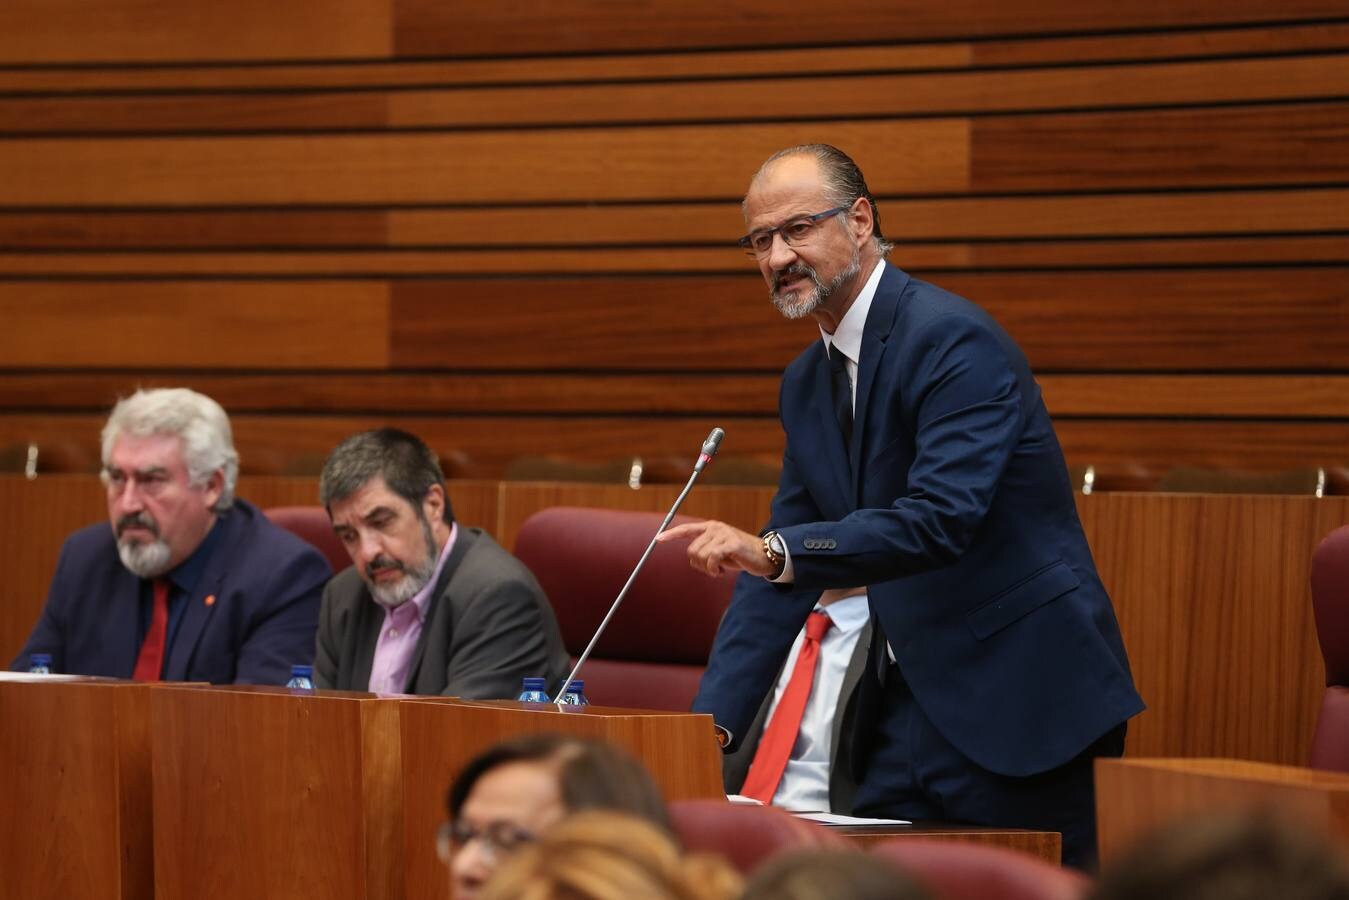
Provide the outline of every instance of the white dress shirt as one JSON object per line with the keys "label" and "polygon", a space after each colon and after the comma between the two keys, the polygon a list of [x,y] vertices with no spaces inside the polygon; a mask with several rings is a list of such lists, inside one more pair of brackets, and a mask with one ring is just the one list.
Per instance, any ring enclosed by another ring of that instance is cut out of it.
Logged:
{"label": "white dress shirt", "polygon": [[[829,787],[834,715],[843,713],[840,696],[847,668],[862,630],[868,621],[870,613],[865,593],[858,593],[837,601],[820,610],[830,616],[831,624],[821,642],[820,657],[800,728],[784,773],[772,801],[773,805],[795,811],[830,811]],[[804,638],[804,628],[797,636],[776,685],[765,727],[774,714],[793,669]]]}

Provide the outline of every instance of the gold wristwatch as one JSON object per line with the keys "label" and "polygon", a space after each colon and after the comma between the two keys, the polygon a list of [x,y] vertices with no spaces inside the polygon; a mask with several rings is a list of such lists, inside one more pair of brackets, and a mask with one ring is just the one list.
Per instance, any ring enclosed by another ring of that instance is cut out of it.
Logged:
{"label": "gold wristwatch", "polygon": [[781,576],[785,568],[786,556],[786,550],[781,536],[775,531],[769,531],[763,535],[762,542],[763,551],[774,568],[773,572],[767,577],[772,580]]}

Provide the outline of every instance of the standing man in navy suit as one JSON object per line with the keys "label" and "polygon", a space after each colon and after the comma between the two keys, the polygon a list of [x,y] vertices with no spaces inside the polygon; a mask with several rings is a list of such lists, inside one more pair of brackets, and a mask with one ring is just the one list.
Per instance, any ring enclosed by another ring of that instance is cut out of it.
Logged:
{"label": "standing man in navy suit", "polygon": [[1061,450],[1027,361],[1012,339],[980,307],[890,266],[875,203],[855,162],[831,145],[806,145],[775,153],[754,176],[743,205],[748,231],[740,243],[756,259],[775,305],[788,318],[814,317],[822,336],[788,366],[780,388],[780,416],[787,437],[782,476],[765,533],[755,536],[719,522],[692,523],[667,531],[661,539],[690,539],[690,562],[707,572],[743,571],[693,707],[713,714],[721,736],[732,750],[748,729],[818,595],[828,589],[866,585],[874,622],[870,661],[859,688],[854,744],[855,813],[1061,831],[1065,863],[1089,867],[1096,857],[1092,758],[1122,754],[1126,720],[1142,710],[1109,598],[1099,580],[1076,510]]}
{"label": "standing man in navy suit", "polygon": [[42,614],[12,668],[25,669],[33,652],[51,654],[53,672],[158,680],[284,684],[294,663],[311,663],[322,588],[331,572],[318,550],[268,521],[257,508],[233,496],[239,463],[226,413],[213,399],[186,389],[142,390],[116,404],[102,433],[103,472],[110,522],[78,530],[64,544]]}

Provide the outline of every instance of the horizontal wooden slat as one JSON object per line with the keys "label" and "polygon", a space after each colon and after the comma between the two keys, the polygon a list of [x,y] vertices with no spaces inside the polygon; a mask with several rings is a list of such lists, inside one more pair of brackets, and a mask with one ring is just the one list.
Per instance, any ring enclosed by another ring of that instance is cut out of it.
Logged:
{"label": "horizontal wooden slat", "polygon": [[[57,212],[0,212],[0,250],[57,249],[301,248],[334,247],[373,249],[381,247],[453,248],[602,247],[645,245],[667,250],[689,244],[730,246],[744,228],[738,201],[699,203],[597,205],[593,204],[374,210],[351,209],[168,210]],[[1130,194],[912,198],[878,197],[884,233],[898,241],[979,239],[1143,237],[1169,235],[1289,234],[1349,230],[1349,188]],[[1245,246],[1236,258],[1247,259]]]}
{"label": "horizontal wooden slat", "polygon": [[[599,462],[630,456],[691,461],[711,426],[723,427],[727,435],[721,452],[728,456],[770,457],[782,453],[782,435],[776,417],[712,416],[663,417],[370,415],[322,416],[241,414],[230,417],[245,470],[259,460],[300,458],[321,461],[342,438],[361,430],[388,425],[416,432],[443,456],[455,451],[486,472],[500,472],[510,460],[522,455],[548,455]],[[1138,419],[1064,419],[1056,420],[1056,429],[1069,464],[1107,466],[1140,465],[1157,472],[1181,464],[1270,471],[1308,465],[1349,467],[1349,421],[1326,421]],[[97,436],[107,415],[103,412],[67,414],[0,413],[0,445],[22,442],[81,445],[97,459]]]}
{"label": "horizontal wooden slat", "polygon": [[41,139],[0,141],[0,205],[215,205],[554,201],[610,199],[696,199],[741,196],[749,176],[772,151],[824,132],[884,171],[876,190],[958,192],[967,188],[966,122],[936,119],[888,124],[841,122],[825,125],[757,125],[655,129],[634,128],[306,137],[237,137],[79,140]]}
{"label": "horizontal wooden slat", "polygon": [[1204,104],[1314,98],[1349,95],[1349,56],[1343,53],[1264,59],[913,74],[808,75],[762,79],[672,81],[640,84],[544,84],[435,90],[309,92],[300,94],[225,93],[83,97],[0,98],[0,134],[119,132],[377,130],[383,126],[448,128],[673,122],[687,123],[768,121],[807,117],[894,117],[1019,111]]}
{"label": "horizontal wooden slat", "polygon": [[[737,247],[706,248],[483,249],[439,251],[334,252],[86,253],[0,254],[0,276],[198,277],[447,277],[480,275],[635,274],[744,273],[751,266]],[[996,269],[1095,268],[1103,267],[1155,268],[1164,266],[1344,263],[1349,260],[1349,242],[1342,234],[1324,237],[992,242],[902,244],[893,257],[915,272]]]}
{"label": "horizontal wooden slat", "polygon": [[823,134],[855,155],[878,194],[1027,191],[1335,183],[1349,177],[1349,105],[1306,104],[1174,111],[916,120],[837,121],[811,124],[698,126],[346,136],[58,140],[22,138],[0,143],[0,168],[10,175],[0,185],[0,205],[194,205],[532,202],[733,198],[741,196],[748,177],[772,150]]}
{"label": "horizontal wooden slat", "polygon": [[[191,369],[149,374],[140,371],[0,373],[0,409],[11,411],[86,411],[104,409],[139,386],[187,386],[213,397],[234,414],[267,412],[325,414],[458,414],[487,413],[679,415],[711,413],[741,416],[776,416],[779,373],[539,373],[442,371],[421,373],[324,373],[300,374],[253,372],[223,375]],[[1349,375],[1254,375],[1050,374],[1038,376],[1050,412],[1059,420],[1084,417],[1173,417],[1349,420]]]}
{"label": "horizontal wooden slat", "polygon": [[0,8],[0,58],[10,63],[243,60],[288,58],[320,59],[386,56],[391,50],[391,0],[288,0],[282,3],[259,0],[148,2],[144,0],[7,0]]}
{"label": "horizontal wooden slat", "polygon": [[1116,3],[1109,0],[1086,0],[1066,6],[1056,0],[1010,0],[998,4],[980,0],[955,0],[941,4],[917,0],[878,4],[864,0],[836,0],[825,15],[811,18],[805,36],[799,16],[783,14],[782,7],[768,0],[690,0],[676,5],[654,4],[630,8],[617,16],[607,0],[574,0],[569,4],[514,3],[474,8],[471,16],[458,4],[438,0],[396,0],[395,47],[397,55],[481,55],[791,45],[808,38],[816,44],[1098,31],[1285,21],[1343,16],[1343,5],[1333,0],[1288,0],[1277,4],[1264,0],[1193,0],[1187,3]]}
{"label": "horizontal wooden slat", "polygon": [[0,358],[5,366],[62,367],[133,366],[145,369],[190,366],[294,368],[382,367],[388,364],[388,288],[377,283],[319,282],[297,284],[181,282],[167,283],[0,282]]}
{"label": "horizontal wooden slat", "polygon": [[331,88],[628,81],[773,75],[894,72],[1065,63],[1204,58],[1332,51],[1349,47],[1349,22],[1319,22],[1315,24],[1277,23],[1258,28],[1205,29],[1108,35],[986,39],[972,43],[944,42],[750,49],[731,51],[619,53],[543,57],[377,61],[235,66],[183,65],[171,67],[97,66],[22,68],[0,67],[0,92],[58,92]]}
{"label": "horizontal wooden slat", "polygon": [[[983,305],[1017,338],[1037,368],[1099,370],[1248,368],[1337,369],[1349,359],[1349,330],[1344,327],[1343,271],[1331,268],[1302,270],[955,274],[942,276],[941,285]],[[752,277],[551,279],[508,281],[405,282],[394,285],[393,357],[401,367],[438,365],[450,343],[456,344],[455,365],[467,368],[497,368],[504,357],[541,369],[581,366],[599,368],[765,369],[784,365],[812,338],[813,323],[783,323],[769,305],[764,287]],[[493,317],[471,316],[484,296],[511,298],[494,306]]]}
{"label": "horizontal wooden slat", "polygon": [[1313,184],[1342,181],[1349,176],[1349,104],[1312,104],[1035,116],[985,117],[972,121],[971,184],[975,191],[1094,190],[1105,188],[1138,188]]}

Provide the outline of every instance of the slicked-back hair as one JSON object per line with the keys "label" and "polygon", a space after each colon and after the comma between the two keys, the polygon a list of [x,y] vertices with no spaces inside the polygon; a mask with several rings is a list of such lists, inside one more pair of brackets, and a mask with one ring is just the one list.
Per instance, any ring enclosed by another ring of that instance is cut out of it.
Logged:
{"label": "slicked-back hair", "polygon": [[872,239],[880,255],[885,258],[893,248],[894,244],[883,236],[877,205],[860,168],[853,159],[837,147],[822,143],[810,143],[787,148],[776,152],[763,163],[754,177],[754,182],[778,161],[788,157],[802,155],[814,157],[819,167],[829,201],[836,206],[851,206],[858,198],[864,198],[871,208],[873,223]]}
{"label": "slicked-back hair", "polygon": [[458,775],[448,791],[446,805],[450,821],[456,821],[476,782],[490,771],[514,763],[539,763],[556,767],[560,795],[568,812],[590,809],[607,809],[630,813],[670,831],[671,825],[665,802],[659,788],[642,764],[630,755],[603,742],[552,734],[534,734],[511,739],[495,745],[471,760]]}
{"label": "slicked-back hair", "polygon": [[232,506],[239,465],[239,456],[233,445],[231,425],[223,408],[212,398],[186,388],[139,389],[129,397],[120,399],[111,412],[101,436],[105,480],[113,446],[121,434],[142,438],[154,435],[177,436],[180,441],[182,457],[191,483],[199,487],[206,484],[217,470],[222,473],[222,493],[212,509],[220,513]]}
{"label": "slicked-back hair", "polygon": [[377,476],[381,476],[391,491],[411,504],[420,516],[422,501],[432,486],[439,485],[445,494],[442,520],[448,525],[454,520],[442,470],[435,453],[414,434],[394,428],[382,428],[353,435],[343,440],[331,453],[325,463],[320,478],[320,503],[331,512],[331,504],[355,493]]}

